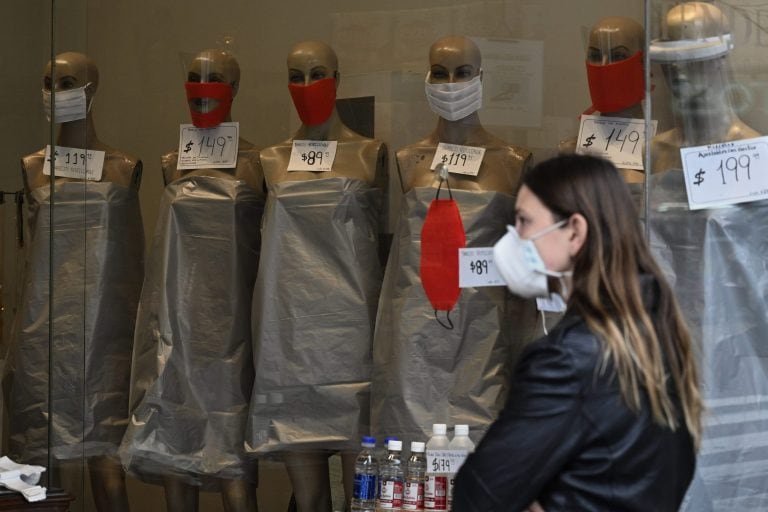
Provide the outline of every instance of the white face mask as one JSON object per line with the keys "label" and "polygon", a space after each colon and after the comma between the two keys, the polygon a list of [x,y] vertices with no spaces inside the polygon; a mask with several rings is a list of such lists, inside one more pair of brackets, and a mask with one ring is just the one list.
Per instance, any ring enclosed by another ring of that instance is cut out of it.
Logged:
{"label": "white face mask", "polygon": [[[64,123],[84,119],[90,109],[90,104],[87,103],[85,89],[90,83],[82,87],[68,90],[57,91],[55,101],[56,101],[55,108],[56,112],[55,119],[55,124]],[[43,89],[42,92],[44,109],[47,119],[51,122],[51,91]]]}
{"label": "white face mask", "polygon": [[479,75],[466,82],[446,83],[434,84],[429,82],[431,73],[428,73],[425,82],[425,91],[431,110],[444,119],[451,121],[456,121],[464,118],[480,109],[482,105],[482,84]]}
{"label": "white face mask", "polygon": [[[494,262],[501,275],[511,292],[524,298],[549,297],[550,293],[547,282],[547,277],[551,276],[561,279],[572,272],[556,272],[547,269],[533,241],[554,231],[568,222],[564,219],[542,230],[525,240],[521,239],[513,226],[507,226],[508,232],[494,245]],[[567,297],[567,290],[563,289],[561,294]]]}

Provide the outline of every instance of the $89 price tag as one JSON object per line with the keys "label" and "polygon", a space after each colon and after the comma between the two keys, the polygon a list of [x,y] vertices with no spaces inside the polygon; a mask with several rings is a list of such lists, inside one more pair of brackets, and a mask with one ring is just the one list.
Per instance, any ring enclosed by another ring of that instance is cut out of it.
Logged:
{"label": "$89 price tag", "polygon": [[287,170],[292,171],[331,172],[337,148],[337,141],[294,140]]}
{"label": "$89 price tag", "polygon": [[179,145],[177,169],[181,170],[207,168],[236,168],[239,140],[239,122],[226,122],[212,128],[199,128],[189,124],[181,124],[180,129],[180,141]]}
{"label": "$89 price tag", "polygon": [[[645,123],[643,119],[620,118],[586,115],[582,116],[576,150],[576,154],[590,154],[608,159],[617,167],[621,169],[628,169],[643,170],[642,151],[645,138]],[[652,137],[655,133],[657,122],[653,121],[653,132]]]}
{"label": "$89 price tag", "polygon": [[493,247],[487,248],[465,248],[459,249],[459,287],[464,288],[473,287],[504,286],[505,284],[498,271],[493,260]]}
{"label": "$89 price tag", "polygon": [[450,173],[477,176],[486,150],[481,147],[467,146],[443,143],[439,143],[431,164],[430,169],[435,170],[438,164],[442,163],[447,166]]}
{"label": "$89 price tag", "polygon": [[681,156],[689,205],[689,209],[700,209],[754,201],[768,198],[768,172],[765,172],[768,165],[768,136],[750,139],[681,149]]}

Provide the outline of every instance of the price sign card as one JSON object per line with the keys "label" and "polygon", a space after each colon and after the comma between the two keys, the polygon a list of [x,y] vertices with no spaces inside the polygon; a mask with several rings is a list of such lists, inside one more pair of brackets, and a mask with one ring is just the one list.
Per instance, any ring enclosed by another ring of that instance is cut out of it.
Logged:
{"label": "price sign card", "polygon": [[208,168],[236,168],[239,140],[239,122],[226,122],[212,128],[198,128],[190,124],[180,124],[180,137],[177,169],[182,170]]}
{"label": "price sign card", "polygon": [[768,136],[703,146],[684,148],[680,149],[690,210],[701,209],[760,200],[768,198]]}
{"label": "price sign card", "polygon": [[438,147],[430,167],[434,171],[439,163],[447,165],[450,173],[477,176],[486,150],[485,148],[443,143],[439,143]]}
{"label": "price sign card", "polygon": [[[102,177],[105,155],[104,151],[89,150],[59,146],[55,146],[54,152],[55,158],[55,173],[56,177],[63,177],[96,181],[100,181]],[[45,151],[43,173],[50,176],[51,152],[51,146],[47,145]]]}
{"label": "price sign card", "polygon": [[331,172],[337,149],[337,141],[294,140],[287,171],[300,171],[323,172]]}
{"label": "price sign card", "polygon": [[[641,119],[619,118],[588,115],[582,115],[576,150],[576,154],[588,154],[606,158],[619,168],[640,170],[644,169],[642,158],[645,136],[645,121]],[[657,121],[652,121],[652,128],[653,132],[650,136],[655,136]]]}
{"label": "price sign card", "polygon": [[427,474],[442,473],[455,474],[464,463],[468,455],[467,450],[449,450],[427,450],[426,456],[427,462]]}
{"label": "price sign card", "polygon": [[504,286],[505,284],[494,263],[493,258],[493,247],[486,248],[463,248],[459,249],[459,288],[498,286]]}

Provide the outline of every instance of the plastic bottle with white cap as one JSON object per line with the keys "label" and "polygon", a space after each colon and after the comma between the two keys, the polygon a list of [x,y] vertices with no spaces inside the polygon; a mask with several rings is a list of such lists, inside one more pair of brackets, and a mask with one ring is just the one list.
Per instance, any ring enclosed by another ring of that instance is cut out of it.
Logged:
{"label": "plastic bottle with white cap", "polygon": [[448,476],[445,471],[446,468],[441,467],[442,453],[448,449],[449,443],[446,424],[433,424],[432,429],[433,434],[426,445],[427,471],[425,485],[425,510],[447,511],[447,498]]}
{"label": "plastic bottle with white cap", "polygon": [[448,504],[447,509],[452,511],[452,499],[455,476],[468,454],[474,451],[475,445],[469,437],[469,425],[461,424],[455,426],[453,438],[449,444],[448,449],[452,454],[452,460],[461,461],[451,468],[452,472],[449,479],[448,492]]}

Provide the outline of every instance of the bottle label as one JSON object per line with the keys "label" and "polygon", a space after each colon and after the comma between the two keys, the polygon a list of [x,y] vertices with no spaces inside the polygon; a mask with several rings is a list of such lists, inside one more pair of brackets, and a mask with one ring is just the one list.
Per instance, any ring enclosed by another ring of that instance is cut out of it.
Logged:
{"label": "bottle label", "polygon": [[403,499],[403,481],[388,480],[386,481],[382,480],[381,483],[379,499],[378,503],[380,508],[385,509],[398,509],[402,507]]}
{"label": "bottle label", "polygon": [[416,482],[406,482],[404,489],[403,506],[402,505],[403,510],[424,510],[424,483],[420,481]]}
{"label": "bottle label", "polygon": [[448,485],[447,502],[447,506],[448,510],[452,510],[453,496],[455,478],[456,477],[453,476],[449,477]]}
{"label": "bottle label", "polygon": [[427,475],[425,486],[424,504],[426,509],[431,510],[447,510],[447,477],[443,475],[436,475]]}
{"label": "bottle label", "polygon": [[373,500],[376,498],[377,484],[377,476],[370,474],[355,474],[353,489],[353,495],[354,499],[363,500]]}

